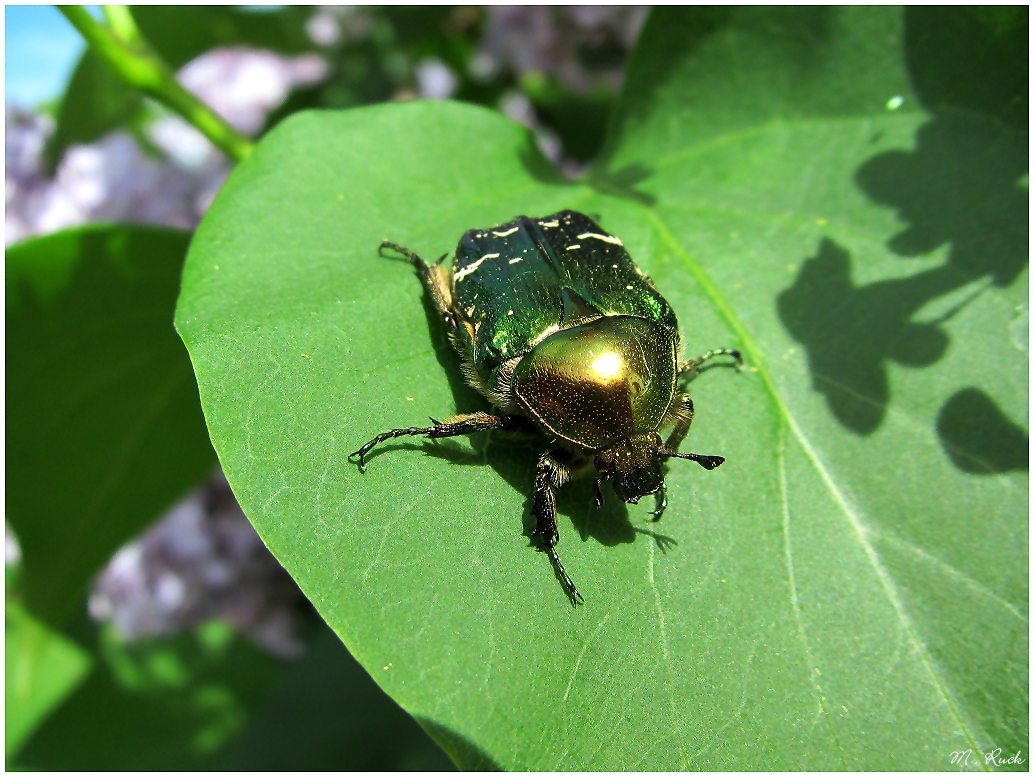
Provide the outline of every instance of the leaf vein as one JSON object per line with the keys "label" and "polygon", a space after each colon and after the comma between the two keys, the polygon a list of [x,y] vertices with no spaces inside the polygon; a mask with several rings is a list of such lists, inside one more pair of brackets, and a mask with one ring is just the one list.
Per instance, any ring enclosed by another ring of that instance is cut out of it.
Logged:
{"label": "leaf vein", "polygon": [[790,517],[788,485],[786,474],[786,428],[785,424],[780,427],[778,455],[781,499],[783,514],[783,531],[788,583],[791,597],[791,603],[800,639],[806,655],[809,678],[819,706],[819,712],[825,720],[845,770],[851,770],[844,751],[826,706],[823,689],[817,679],[820,671],[810,647],[798,598],[790,532]]}
{"label": "leaf vein", "polygon": [[678,241],[658,215],[644,206],[643,211],[659,235],[682,260],[726,323],[742,341],[744,349],[749,353],[778,412],[785,421],[851,527],[874,572],[887,600],[897,617],[932,685],[941,697],[969,745],[973,750],[980,750],[969,724],[963,717],[937,670],[926,646],[920,639],[889,574],[869,540],[869,534],[856,511],[849,503],[785,403],[764,363],[759,348],[710,278]]}
{"label": "leaf vein", "polygon": [[952,578],[957,580],[977,594],[992,600],[1018,619],[1024,624],[1028,624],[1028,618],[1022,613],[1018,607],[967,574],[941,559],[906,540],[885,532],[870,531],[870,535],[877,540],[881,540],[892,546],[908,551],[924,562]]}
{"label": "leaf vein", "polygon": [[596,639],[603,627],[610,618],[612,611],[608,610],[604,616],[590,635],[583,644],[576,659],[575,663],[570,674],[568,683],[564,693],[562,701],[566,702],[568,698],[577,674],[584,656],[590,644]]}
{"label": "leaf vein", "polygon": [[646,543],[649,549],[648,572],[648,580],[654,595],[661,641],[662,652],[666,678],[666,685],[673,730],[679,745],[680,754],[684,770],[689,771],[690,767],[682,734],[683,724],[677,713],[674,695],[671,686],[672,674],[666,627],[665,617],[659,590],[656,583],[654,571],[655,549],[655,543]]}

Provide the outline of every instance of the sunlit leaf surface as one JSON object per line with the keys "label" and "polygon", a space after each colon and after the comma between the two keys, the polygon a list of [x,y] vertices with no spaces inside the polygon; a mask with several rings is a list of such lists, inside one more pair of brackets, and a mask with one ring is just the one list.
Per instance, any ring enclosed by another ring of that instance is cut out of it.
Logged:
{"label": "sunlit leaf surface", "polygon": [[[231,484],[259,533],[368,672],[465,767],[520,769],[948,769],[955,751],[1027,750],[1027,153],[1025,80],[1012,90],[986,51],[1012,52],[1027,15],[882,9],[660,10],[642,34],[605,159],[581,185],[565,184],[548,175],[524,130],[493,113],[457,104],[415,103],[293,117],[272,133],[231,177],[198,232],[188,259],[176,322],[193,358],[210,432]],[[380,430],[486,407],[469,388],[410,267],[376,257],[377,243],[388,238],[434,259],[452,250],[463,231],[562,208],[598,214],[676,308],[690,355],[721,345],[743,348],[750,370],[708,370],[691,384],[698,414],[683,449],[724,455],[728,462],[714,473],[674,461],[668,476],[670,506],[661,524],[649,524],[648,505],[594,508],[588,482],[562,491],[559,552],[587,602],[572,610],[545,560],[525,539],[536,449],[480,438],[386,445],[362,476],[346,456]],[[970,61],[953,82],[930,80],[959,55]]]}

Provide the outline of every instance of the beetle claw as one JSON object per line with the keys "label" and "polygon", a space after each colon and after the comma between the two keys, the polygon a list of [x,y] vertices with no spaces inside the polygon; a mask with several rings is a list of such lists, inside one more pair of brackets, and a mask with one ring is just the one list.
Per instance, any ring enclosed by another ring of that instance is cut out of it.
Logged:
{"label": "beetle claw", "polygon": [[366,471],[365,455],[363,449],[361,449],[356,451],[349,454],[347,459],[351,459],[354,457],[358,457],[358,467],[361,473]]}

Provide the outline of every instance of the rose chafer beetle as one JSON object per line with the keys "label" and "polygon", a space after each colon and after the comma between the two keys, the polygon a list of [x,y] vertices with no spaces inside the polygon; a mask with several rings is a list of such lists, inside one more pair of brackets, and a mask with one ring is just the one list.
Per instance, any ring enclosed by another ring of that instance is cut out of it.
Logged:
{"label": "rose chafer beetle", "polygon": [[[710,471],[724,462],[724,457],[677,452],[692,423],[694,408],[689,394],[678,390],[677,382],[714,356],[730,355],[741,368],[743,359],[737,350],[720,348],[681,362],[681,341],[675,312],[628,255],[619,239],[605,232],[591,218],[574,211],[562,211],[542,219],[522,217],[493,229],[468,231],[460,240],[452,265],[443,264],[447,254],[431,265],[409,249],[385,240],[380,246],[402,254],[416,267],[458,353],[465,379],[495,407],[498,414],[479,412],[454,416],[429,426],[393,429],[377,435],[353,454],[364,472],[366,455],[376,444],[401,436],[449,437],[493,429],[544,434],[551,445],[538,461],[532,511],[537,524],[532,536],[548,555],[573,604],[583,600],[558,558],[555,492],[570,479],[595,472],[594,494],[597,506],[603,506],[602,481],[610,481],[618,498],[633,504],[645,495],[656,495],[655,521],[667,506],[662,465],[669,458],[690,459]],[[666,440],[658,432],[671,426]]]}

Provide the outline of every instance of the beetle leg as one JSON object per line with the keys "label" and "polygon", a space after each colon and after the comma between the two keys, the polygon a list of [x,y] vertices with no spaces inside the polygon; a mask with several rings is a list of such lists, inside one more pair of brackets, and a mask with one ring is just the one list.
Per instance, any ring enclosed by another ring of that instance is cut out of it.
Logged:
{"label": "beetle leg", "polygon": [[675,396],[665,415],[665,419],[662,419],[662,424],[674,421],[674,427],[664,444],[665,449],[672,452],[676,451],[688,432],[694,416],[694,407],[692,399],[688,393],[682,393]]}
{"label": "beetle leg", "polygon": [[604,504],[604,500],[601,487],[602,483],[602,478],[597,478],[594,482],[593,489],[596,507],[598,509],[602,508]]}
{"label": "beetle leg", "polygon": [[351,453],[348,457],[359,456],[359,470],[365,473],[366,467],[365,456],[376,445],[387,440],[403,436],[425,436],[432,439],[470,434],[475,432],[507,427],[510,423],[512,416],[495,416],[482,412],[476,412],[471,414],[455,416],[440,422],[432,418],[433,427],[413,427],[394,429],[379,434],[355,452]]}
{"label": "beetle leg", "polygon": [[652,519],[653,523],[659,521],[668,504],[667,497],[666,486],[662,483],[660,488],[655,496],[656,502],[655,510],[651,511],[650,515],[654,516]]}
{"label": "beetle leg", "polygon": [[390,241],[384,240],[380,245],[378,249],[379,255],[383,257],[383,248],[390,248],[406,257],[415,266],[419,269],[429,269],[429,265],[417,254],[409,249]]}
{"label": "beetle leg", "polygon": [[585,602],[566,572],[555,550],[555,546],[559,539],[556,520],[556,506],[555,491],[566,482],[570,474],[568,468],[555,457],[552,452],[546,452],[540,458],[537,469],[532,511],[537,521],[536,529],[532,532],[531,537],[540,539],[542,550],[549,556],[557,576],[562,583],[573,605]]}
{"label": "beetle leg", "polygon": [[[662,422],[672,422],[668,419],[673,419],[675,424],[674,428],[659,453],[664,458],[672,457],[686,459],[695,461],[708,470],[712,470],[724,462],[724,458],[720,456],[703,455],[694,453],[682,454],[676,451],[688,432],[694,416],[694,408],[692,400],[687,392],[675,396]],[[653,514],[659,519],[664,507],[660,506]]]}
{"label": "beetle leg", "polygon": [[384,257],[383,249],[389,248],[405,256],[416,268],[423,284],[428,291],[435,306],[450,330],[455,330],[457,326],[456,316],[452,311],[452,297],[449,284],[451,273],[448,266],[442,266],[448,254],[444,254],[433,264],[429,264],[417,254],[409,249],[390,241],[382,241],[377,252]]}
{"label": "beetle leg", "polygon": [[736,361],[736,368],[739,372],[743,366],[743,359],[741,353],[737,349],[719,348],[707,352],[698,357],[687,360],[679,365],[678,375],[682,375],[698,371],[703,364],[714,357],[725,355],[733,356]]}

